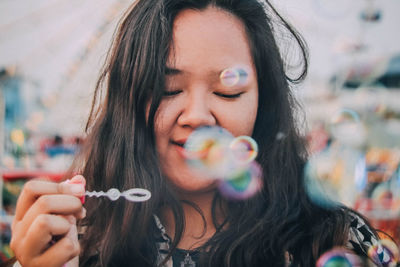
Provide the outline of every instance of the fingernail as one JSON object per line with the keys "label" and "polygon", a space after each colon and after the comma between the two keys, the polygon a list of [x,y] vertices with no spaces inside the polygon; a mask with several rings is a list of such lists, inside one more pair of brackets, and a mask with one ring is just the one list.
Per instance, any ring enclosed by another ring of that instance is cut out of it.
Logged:
{"label": "fingernail", "polygon": [[83,176],[81,175],[77,175],[71,178],[71,183],[76,183],[74,184],[78,183],[83,184],[85,183],[85,180]]}
{"label": "fingernail", "polygon": [[85,195],[82,195],[80,198],[81,203],[84,204],[85,202]]}
{"label": "fingernail", "polygon": [[83,194],[85,191],[85,189],[83,185],[81,184],[70,184],[70,189],[73,194]]}

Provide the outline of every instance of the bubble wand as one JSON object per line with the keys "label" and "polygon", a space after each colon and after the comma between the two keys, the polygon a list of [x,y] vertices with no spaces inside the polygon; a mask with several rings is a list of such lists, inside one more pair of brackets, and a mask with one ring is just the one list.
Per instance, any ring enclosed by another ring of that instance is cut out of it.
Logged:
{"label": "bubble wand", "polygon": [[[100,198],[101,197],[108,197],[111,201],[115,201],[121,197],[123,197],[127,200],[133,202],[143,202],[149,200],[151,197],[151,192],[145,189],[139,188],[133,188],[126,190],[122,192],[115,188],[111,188],[105,192],[103,191],[85,191],[84,195],[80,197],[82,204],[85,202],[85,196],[92,197]],[[68,179],[65,182],[68,184],[77,184],[77,183],[81,184],[80,181],[72,181]]]}

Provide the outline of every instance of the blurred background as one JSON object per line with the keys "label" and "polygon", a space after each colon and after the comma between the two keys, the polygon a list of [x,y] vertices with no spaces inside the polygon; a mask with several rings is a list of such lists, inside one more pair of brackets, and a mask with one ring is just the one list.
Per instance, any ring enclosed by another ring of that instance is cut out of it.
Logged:
{"label": "blurred background", "polygon": [[[271,1],[281,13],[304,37],[309,47],[310,59],[309,74],[304,83],[292,87],[304,111],[298,114],[301,128],[308,142],[311,158],[305,171],[310,197],[322,205],[329,205],[323,195],[352,207],[366,215],[375,225],[399,240],[400,186],[400,39],[398,32],[400,21],[400,0],[276,0]],[[84,140],[84,128],[90,109],[94,87],[119,19],[133,0],[35,0],[1,0],[0,5],[0,169],[1,173],[0,186],[0,262],[13,254],[8,247],[10,236],[9,224],[12,219],[16,199],[24,182],[28,179],[36,177],[46,177],[58,181],[70,164],[74,155]],[[277,33],[284,58],[288,60],[288,71],[296,71],[295,59],[298,55],[295,47],[286,46],[286,35]]]}

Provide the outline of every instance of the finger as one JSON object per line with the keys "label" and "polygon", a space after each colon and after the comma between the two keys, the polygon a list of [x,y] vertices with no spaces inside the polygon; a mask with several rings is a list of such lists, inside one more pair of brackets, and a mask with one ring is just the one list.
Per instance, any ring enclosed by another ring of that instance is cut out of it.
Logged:
{"label": "finger", "polygon": [[[76,221],[75,217],[71,216],[69,216],[73,218],[70,218],[73,223],[73,224],[69,232],[68,231],[67,237],[71,239],[72,241],[77,243],[79,246],[78,233],[76,225]],[[78,267],[79,265],[79,254],[78,252],[78,256],[75,257],[66,264],[65,267]]]}
{"label": "finger", "polygon": [[66,264],[62,267],[79,267],[79,256],[77,256],[71,260]]}
{"label": "finger", "polygon": [[37,199],[37,200],[26,213],[20,223],[22,229],[28,229],[30,224],[34,221],[37,216],[41,214],[73,215],[78,216],[82,213],[82,204],[78,198],[70,195],[43,195]]}
{"label": "finger", "polygon": [[80,249],[79,243],[72,240],[69,237],[65,236],[53,245],[46,250],[43,254],[31,261],[28,263],[32,263],[33,266],[38,266],[59,267],[64,266],[64,264],[70,261],[74,258],[79,255]]}
{"label": "finger", "polygon": [[13,238],[17,240],[24,237],[31,225],[39,215],[44,214],[71,215],[73,215],[79,218],[85,215],[82,205],[78,198],[73,196],[67,195],[43,195],[36,201],[26,213],[22,220],[13,222],[12,233]]}
{"label": "finger", "polygon": [[43,262],[43,265],[39,266],[61,266],[68,262],[74,258],[79,255],[80,247],[78,239],[77,228],[75,224],[73,224],[67,234],[67,235],[58,241],[53,245],[44,253],[39,257],[39,262]]}
{"label": "finger", "polygon": [[49,194],[54,194],[58,193],[58,185],[52,182],[35,180],[31,180],[26,183],[23,188],[16,205],[16,212],[15,219],[20,220],[29,208],[36,200],[40,195]]}
{"label": "finger", "polygon": [[76,215],[76,219],[84,219],[86,216],[87,211],[83,206],[82,209],[80,213]]}
{"label": "finger", "polygon": [[70,194],[74,195],[79,196],[83,195],[85,191],[83,184],[78,184],[56,183],[44,181],[30,181],[25,184],[20,196],[19,196],[16,207],[16,211],[15,220],[20,221],[26,212],[39,197],[43,195],[52,194]]}
{"label": "finger", "polygon": [[46,214],[42,214],[37,216],[27,232],[24,242],[25,248],[29,249],[29,254],[33,257],[35,257],[43,252],[48,246],[54,236],[66,235],[70,231],[72,224],[65,218],[61,216],[55,215]]}
{"label": "finger", "polygon": [[84,177],[81,175],[78,175],[74,176],[74,177],[70,179],[70,182],[74,184],[74,183],[77,184],[81,184],[86,185],[86,181]]}
{"label": "finger", "polygon": [[[74,176],[70,181],[69,179],[65,181],[65,183],[70,184],[80,184],[84,186],[85,188],[86,184],[86,181],[82,175],[78,175]],[[85,202],[85,194],[84,194],[80,196],[80,199],[83,205]]]}

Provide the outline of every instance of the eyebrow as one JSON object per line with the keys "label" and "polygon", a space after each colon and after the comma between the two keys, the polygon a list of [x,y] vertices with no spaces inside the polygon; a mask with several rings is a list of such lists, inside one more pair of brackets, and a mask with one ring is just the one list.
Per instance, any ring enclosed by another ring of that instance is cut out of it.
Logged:
{"label": "eyebrow", "polygon": [[[176,75],[183,74],[185,71],[171,67],[168,67],[168,65],[165,69],[165,75]],[[224,70],[219,70],[221,71],[209,71],[208,75],[211,76],[219,76],[222,72]]]}
{"label": "eyebrow", "polygon": [[165,69],[165,75],[176,75],[184,73],[182,72],[184,71],[175,68],[167,67]]}

